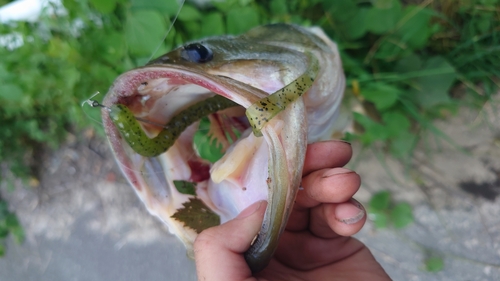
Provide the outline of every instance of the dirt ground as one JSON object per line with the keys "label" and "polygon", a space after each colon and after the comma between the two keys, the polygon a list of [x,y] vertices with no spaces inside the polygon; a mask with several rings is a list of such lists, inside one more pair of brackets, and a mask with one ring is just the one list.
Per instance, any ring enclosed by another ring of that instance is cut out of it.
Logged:
{"label": "dirt ground", "polygon": [[[439,121],[434,124],[454,141],[453,145],[428,132],[418,147],[410,166],[404,166],[376,148],[363,148],[354,143],[355,156],[348,167],[356,170],[364,180],[356,198],[366,204],[374,193],[380,190],[390,190],[395,200],[409,202],[413,207],[415,222],[402,230],[376,229],[370,221],[357,236],[366,243],[394,280],[498,280],[500,273],[500,167],[500,111],[498,95],[497,100],[487,105],[479,112],[464,108],[457,116],[445,121]],[[72,137],[56,152],[42,157],[43,171],[38,187],[21,187],[12,192],[1,189],[2,194],[17,213],[26,231],[26,242],[20,246],[9,242],[6,256],[0,260],[0,280],[196,280],[194,264],[186,256],[182,245],[170,235],[159,221],[148,214],[131,189],[122,177],[105,141],[88,131]],[[423,262],[429,255],[444,258],[445,265],[443,271],[432,273],[423,270]]]}

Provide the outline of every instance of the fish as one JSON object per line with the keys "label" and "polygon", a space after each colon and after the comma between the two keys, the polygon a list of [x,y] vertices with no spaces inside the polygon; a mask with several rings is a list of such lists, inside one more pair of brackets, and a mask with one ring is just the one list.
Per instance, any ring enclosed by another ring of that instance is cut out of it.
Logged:
{"label": "fish", "polygon": [[[123,174],[151,214],[157,216],[186,247],[189,256],[193,256],[193,244],[198,234],[205,229],[231,220],[247,207],[260,200],[268,201],[261,229],[244,255],[252,272],[258,272],[267,266],[277,246],[279,238],[285,227],[301,182],[303,164],[308,143],[331,139],[345,88],[345,78],[337,45],[318,27],[301,27],[296,25],[279,23],[256,27],[238,36],[228,35],[218,36],[187,43],[151,61],[144,66],[123,73],[114,81],[102,102],[102,121],[108,141]],[[193,139],[203,124],[207,124],[213,141],[221,148],[221,157],[212,161],[203,158]]]}

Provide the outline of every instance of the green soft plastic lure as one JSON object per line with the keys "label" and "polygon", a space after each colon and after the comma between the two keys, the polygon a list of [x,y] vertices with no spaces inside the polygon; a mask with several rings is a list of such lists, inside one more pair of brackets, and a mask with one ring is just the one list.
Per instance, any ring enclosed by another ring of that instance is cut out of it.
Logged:
{"label": "green soft plastic lure", "polygon": [[306,72],[281,89],[253,104],[246,110],[246,115],[252,128],[253,132],[256,136],[262,136],[262,128],[275,116],[282,111],[286,109],[286,106],[295,101],[306,92],[313,84],[319,70],[318,60],[311,53],[306,53],[309,59],[309,66]]}
{"label": "green soft plastic lure", "polygon": [[128,107],[122,104],[116,104],[111,106],[109,110],[109,114],[112,121],[131,148],[137,153],[146,157],[152,157],[160,155],[169,149],[184,130],[190,125],[208,115],[224,109],[239,105],[219,95],[217,95],[202,101],[194,104],[173,117],[164,127],[162,131],[154,138],[149,138],[142,129],[137,120]]}

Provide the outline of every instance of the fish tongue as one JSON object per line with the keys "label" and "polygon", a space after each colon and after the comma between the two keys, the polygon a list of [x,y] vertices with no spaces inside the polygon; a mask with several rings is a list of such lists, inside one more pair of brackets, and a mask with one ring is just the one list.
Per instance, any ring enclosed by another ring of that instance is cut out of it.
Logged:
{"label": "fish tongue", "polygon": [[222,223],[235,217],[243,210],[251,204],[260,200],[266,200],[268,195],[267,182],[266,183],[268,160],[268,145],[262,138],[258,138],[253,135],[249,129],[237,142],[230,147],[223,157],[212,166],[211,171],[211,179],[209,183],[209,195],[214,204],[218,207]]}

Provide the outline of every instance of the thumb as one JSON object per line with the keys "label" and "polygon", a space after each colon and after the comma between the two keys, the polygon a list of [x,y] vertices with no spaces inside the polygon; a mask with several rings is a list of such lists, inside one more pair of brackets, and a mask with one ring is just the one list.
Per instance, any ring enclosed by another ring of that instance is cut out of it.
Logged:
{"label": "thumb", "polygon": [[236,218],[221,225],[209,228],[199,234],[194,243],[194,247],[195,261],[197,270],[198,280],[204,280],[209,281],[213,280],[222,281],[226,280],[235,281],[244,280],[251,277],[252,274],[242,254],[249,248],[252,241],[260,229],[267,204],[265,201],[259,201],[246,208]]}

